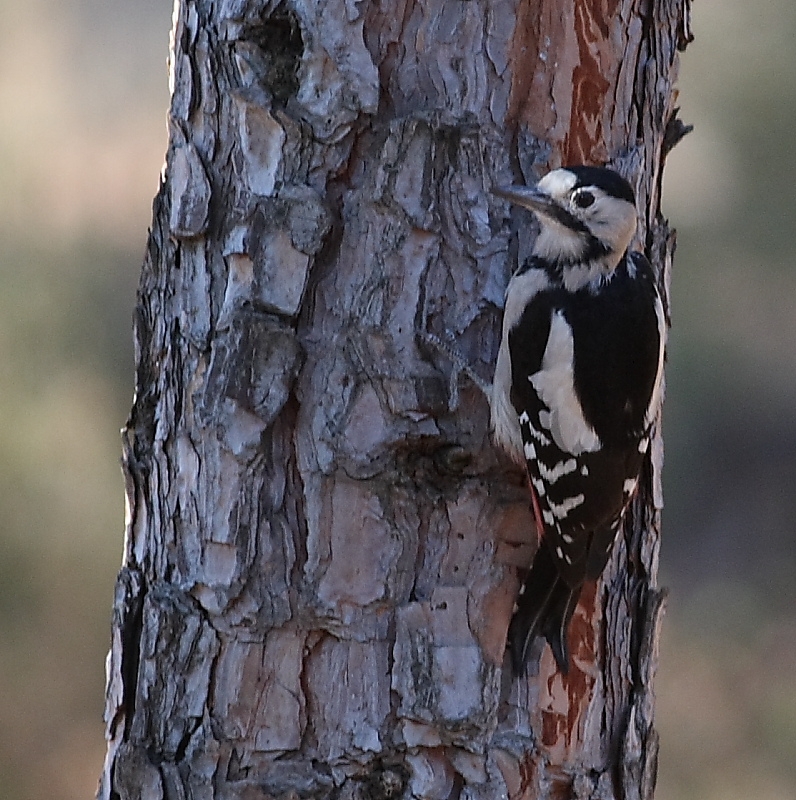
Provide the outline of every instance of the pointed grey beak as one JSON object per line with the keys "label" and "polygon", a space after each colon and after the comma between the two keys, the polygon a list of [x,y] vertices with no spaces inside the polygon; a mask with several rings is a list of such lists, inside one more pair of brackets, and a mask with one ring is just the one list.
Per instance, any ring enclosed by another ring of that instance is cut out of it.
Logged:
{"label": "pointed grey beak", "polygon": [[534,186],[530,187],[518,185],[503,187],[492,187],[492,193],[497,197],[535,212],[551,217],[556,217],[559,207],[551,197]]}
{"label": "pointed grey beak", "polygon": [[577,233],[589,233],[588,228],[555,200],[547,194],[534,186],[530,187],[518,185],[504,187],[492,187],[492,193],[496,196],[534,212],[542,218],[543,223],[545,219],[553,221]]}

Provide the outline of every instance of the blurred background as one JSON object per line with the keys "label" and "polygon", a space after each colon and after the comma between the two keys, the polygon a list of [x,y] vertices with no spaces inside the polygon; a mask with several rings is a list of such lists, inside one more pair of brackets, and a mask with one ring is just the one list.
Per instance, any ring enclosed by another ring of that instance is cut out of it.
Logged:
{"label": "blurred background", "polygon": [[[166,139],[166,62],[171,0],[0,0],[0,498],[0,796],[6,800],[84,800],[93,796],[104,753],[101,718],[113,583],[121,557],[123,508],[119,435],[133,395],[131,312]],[[796,5],[791,1],[698,0],[693,11],[694,42],[682,59],[681,116],[697,129],[672,152],[666,174],[665,211],[679,231],[666,407],[666,509],[661,581],[671,589],[661,651],[657,714],[662,746],[657,800],[777,800],[796,797],[796,357],[796,268],[791,235],[796,226]]]}

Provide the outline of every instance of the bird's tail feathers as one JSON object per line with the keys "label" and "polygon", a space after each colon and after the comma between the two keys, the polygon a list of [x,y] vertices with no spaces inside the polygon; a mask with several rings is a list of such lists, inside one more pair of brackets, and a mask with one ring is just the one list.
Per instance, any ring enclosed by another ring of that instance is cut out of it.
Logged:
{"label": "bird's tail feathers", "polygon": [[567,585],[563,579],[559,578],[548,605],[545,617],[545,622],[541,632],[549,643],[560,672],[564,675],[568,674],[569,663],[568,636],[569,625],[580,595],[580,587],[573,589]]}
{"label": "bird's tail feathers", "polygon": [[512,664],[515,675],[525,675],[530,647],[536,636],[543,636],[549,643],[558,667],[562,674],[568,674],[569,658],[567,639],[568,627],[580,595],[580,587],[572,589],[560,576],[547,545],[542,542],[535,556],[532,567],[523,584],[509,628],[509,639]]}

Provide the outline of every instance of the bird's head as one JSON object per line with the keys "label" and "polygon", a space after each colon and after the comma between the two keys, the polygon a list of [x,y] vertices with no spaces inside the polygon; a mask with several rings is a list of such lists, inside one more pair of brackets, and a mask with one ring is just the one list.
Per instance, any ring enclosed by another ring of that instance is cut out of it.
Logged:
{"label": "bird's head", "polygon": [[535,212],[541,224],[541,230],[534,247],[534,254],[566,272],[568,267],[580,270],[588,265],[604,273],[613,269],[625,253],[635,232],[637,222],[634,193],[629,183],[617,173],[607,168],[584,166],[572,166],[554,170],[546,175],[533,187],[513,186],[492,189],[495,195]]}

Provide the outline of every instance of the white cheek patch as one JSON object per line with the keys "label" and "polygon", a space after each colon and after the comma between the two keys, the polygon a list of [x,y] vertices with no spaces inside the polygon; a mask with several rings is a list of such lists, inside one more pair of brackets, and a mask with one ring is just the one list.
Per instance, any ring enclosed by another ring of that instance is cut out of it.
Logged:
{"label": "white cheek patch", "polygon": [[573,368],[574,358],[574,342],[571,328],[564,318],[563,313],[559,311],[552,316],[549,335],[540,370],[529,378],[539,397],[550,410],[549,415],[544,417],[540,413],[540,422],[548,428],[553,440],[562,451],[576,455],[586,452],[594,452],[600,449],[601,443],[593,428],[586,422],[582,409],[575,393]]}
{"label": "white cheek patch", "polygon": [[623,493],[626,495],[631,495],[635,491],[638,482],[636,478],[624,480],[623,489]]}
{"label": "white cheek patch", "polygon": [[594,235],[609,246],[618,259],[624,254],[631,242],[637,226],[636,212],[634,207],[626,200],[610,196],[600,192],[597,202],[587,211],[586,223]]}

